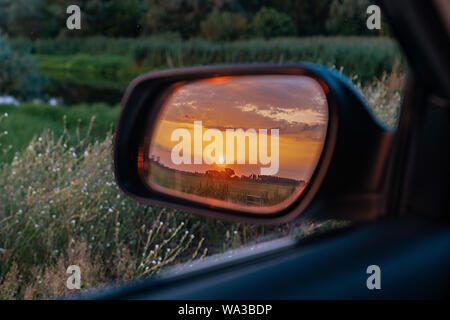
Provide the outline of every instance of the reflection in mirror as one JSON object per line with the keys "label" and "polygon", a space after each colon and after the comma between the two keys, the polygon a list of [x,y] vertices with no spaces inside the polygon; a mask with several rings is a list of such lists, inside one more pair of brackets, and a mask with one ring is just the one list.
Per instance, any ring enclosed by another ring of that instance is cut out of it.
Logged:
{"label": "reflection in mirror", "polygon": [[319,160],[324,144],[328,122],[328,105],[324,91],[317,81],[307,76],[291,75],[250,75],[242,76],[219,77],[176,84],[172,93],[166,99],[155,124],[145,156],[145,179],[151,187],[163,192],[217,206],[257,213],[268,213],[277,211],[289,205],[300,196],[310,181]]}

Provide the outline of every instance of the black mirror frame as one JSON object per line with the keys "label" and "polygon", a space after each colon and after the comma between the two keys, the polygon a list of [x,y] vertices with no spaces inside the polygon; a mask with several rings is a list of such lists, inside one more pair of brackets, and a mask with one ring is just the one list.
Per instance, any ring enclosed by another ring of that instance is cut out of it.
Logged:
{"label": "black mirror frame", "polygon": [[[306,63],[289,65],[265,64],[223,65],[177,69],[150,73],[140,76],[131,83],[122,102],[122,108],[116,129],[114,152],[114,165],[116,182],[127,195],[137,201],[151,205],[165,206],[206,216],[242,222],[265,224],[278,224],[287,222],[296,218],[308,207],[319,191],[325,188],[325,193],[321,198],[333,198],[334,191],[327,186],[335,186],[334,180],[339,179],[340,169],[333,169],[330,176],[329,168],[346,162],[342,158],[346,158],[345,150],[349,151],[353,148],[375,143],[382,148],[381,156],[369,150],[369,157],[365,156],[369,165],[360,166],[359,171],[374,169],[374,174],[360,172],[359,179],[345,189],[351,190],[353,186],[361,186],[363,203],[367,197],[366,192],[373,193],[379,186],[381,177],[385,164],[380,165],[378,160],[385,162],[392,138],[391,131],[375,119],[362,96],[347,79],[336,71],[312,64]],[[326,138],[323,150],[315,171],[307,187],[300,197],[285,209],[274,214],[261,214],[247,213],[219,207],[212,208],[206,204],[166,194],[150,189],[140,176],[144,161],[143,153],[144,139],[149,129],[148,124],[149,119],[156,119],[167,91],[173,84],[182,81],[189,81],[221,76],[256,75],[269,75],[271,74],[300,75],[309,76],[317,80],[325,90],[329,108],[329,119]],[[352,129],[357,130],[357,140],[346,137]],[[373,197],[369,196],[368,206],[373,206]],[[335,152],[336,146],[340,146],[341,152]],[[361,137],[367,137],[367,141],[361,141]],[[342,139],[350,141],[347,146]],[[362,121],[359,125],[354,121]],[[340,159],[335,159],[337,153]],[[331,184],[326,182],[331,179]],[[377,152],[381,148],[375,148]],[[372,209],[368,212],[373,213]]]}

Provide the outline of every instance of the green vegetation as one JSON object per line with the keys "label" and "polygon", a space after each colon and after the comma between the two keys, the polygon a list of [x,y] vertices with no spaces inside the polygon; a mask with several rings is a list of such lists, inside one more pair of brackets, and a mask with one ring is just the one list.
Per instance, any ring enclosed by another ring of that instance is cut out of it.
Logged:
{"label": "green vegetation", "polygon": [[295,27],[291,19],[287,14],[279,12],[275,9],[272,8],[262,7],[255,15],[253,22],[253,27],[255,35],[258,37],[267,39],[276,37],[291,36],[295,35],[296,31]]}
{"label": "green vegetation", "polygon": [[[102,141],[109,130],[113,129],[117,118],[119,109],[118,107],[112,108],[105,105],[81,105],[70,108],[64,107],[55,108],[47,105],[31,104],[25,104],[20,107],[0,106],[0,115],[4,115],[5,113],[9,116],[0,123],[1,132],[7,132],[9,133],[0,140],[0,148],[2,151],[0,154],[0,163],[10,162],[13,158],[15,153],[24,150],[29,144],[32,139],[43,132],[47,129],[51,130],[57,137],[61,136],[67,129],[67,135],[66,139],[68,144],[72,145],[76,144],[80,136],[84,136],[89,128],[92,117],[96,117],[90,130],[89,143],[98,140]],[[64,129],[64,122],[67,124]]]}
{"label": "green vegetation", "polygon": [[[0,299],[21,299],[50,298],[70,293],[64,284],[67,277],[65,270],[68,265],[78,264],[83,271],[82,287],[87,288],[113,282],[152,276],[168,265],[202,258],[209,252],[214,253],[237,247],[259,239],[265,234],[288,235],[295,226],[291,225],[276,228],[260,227],[254,225],[238,224],[200,217],[178,211],[139,204],[122,194],[114,181],[111,156],[112,138],[110,133],[90,144],[93,126],[74,141],[67,129],[60,137],[48,130],[35,137],[25,148],[17,152],[10,163],[3,162],[0,166],[0,229]],[[0,116],[0,125],[11,121],[17,114]],[[301,223],[295,227],[306,225],[308,230],[320,227],[321,223]],[[0,133],[0,141],[7,137]],[[85,131],[76,129],[75,133]]]}
{"label": "green vegetation", "polygon": [[0,167],[0,245],[0,281],[1,285],[0,298],[48,298],[67,293],[65,269],[68,264],[77,264],[83,269],[83,289],[110,281],[123,280],[152,275],[168,264],[180,259],[184,261],[200,257],[207,253],[202,245],[203,239],[194,237],[193,231],[198,231],[198,221],[189,220],[186,214],[170,212],[164,209],[140,205],[124,197],[114,182],[111,157],[112,136],[108,135],[105,139],[88,145],[88,139],[82,139],[73,146],[69,146],[68,135],[56,136],[47,130],[38,138],[34,138],[25,150],[17,154],[13,161]]}
{"label": "green vegetation", "polygon": [[29,99],[37,97],[40,92],[40,85],[36,67],[34,61],[30,55],[25,52],[18,51],[20,52],[13,51],[7,42],[7,38],[2,34],[0,29],[0,94],[12,95],[21,99]]}
{"label": "green vegetation", "polygon": [[52,79],[88,84],[94,87],[120,88],[122,92],[127,83],[138,74],[148,71],[174,67],[181,67],[208,64],[253,62],[293,62],[306,61],[343,68],[343,72],[348,75],[358,74],[364,84],[376,77],[380,78],[384,72],[392,70],[396,62],[401,72],[404,68],[404,60],[396,44],[388,38],[336,37],[313,37],[311,38],[295,38],[225,42],[219,43],[202,40],[182,41],[171,41],[150,39],[110,39],[106,38],[75,40],[62,39],[50,40],[38,40],[32,43],[18,39],[10,41],[16,50],[29,49],[35,56],[42,76]]}
{"label": "green vegetation", "polygon": [[[344,222],[303,222],[275,227],[263,227],[250,224],[239,224],[200,217],[173,210],[141,205],[123,195],[114,182],[111,157],[112,137],[108,132],[112,130],[117,117],[118,107],[111,108],[105,105],[85,105],[70,107],[54,107],[43,105],[27,104],[20,107],[0,106],[0,285],[0,299],[48,298],[67,293],[65,285],[67,265],[77,264],[83,269],[83,289],[111,282],[151,276],[167,266],[240,246],[271,237],[290,235],[301,237],[347,226]],[[388,125],[396,126],[403,77],[394,66],[394,72],[390,74],[384,73],[379,81],[374,81],[367,85],[360,85],[356,76],[352,78],[366,95],[379,118]],[[93,114],[97,118],[91,122]]]}
{"label": "green vegetation", "polygon": [[[370,0],[222,0],[182,0],[0,0],[0,95],[12,95],[21,102],[21,106],[0,105],[0,299],[48,298],[67,293],[65,282],[67,265],[77,264],[83,269],[82,286],[86,288],[111,282],[152,276],[167,266],[267,239],[287,235],[302,237],[346,226],[343,222],[299,222],[276,227],[264,227],[204,218],[173,210],[141,205],[129,199],[120,192],[114,181],[112,166],[112,136],[119,109],[118,104],[129,81],[141,73],[168,68],[224,63],[287,62],[308,61],[339,69],[353,80],[366,95],[376,115],[386,124],[396,127],[405,62],[395,42],[388,38],[389,31],[384,22],[381,32],[365,29],[365,10]],[[65,29],[68,4],[79,4],[83,12],[82,29],[75,32]],[[230,192],[243,193],[222,185],[206,184],[196,191],[213,193],[218,197],[228,197]],[[50,97],[63,98],[63,105],[54,108],[45,103]],[[253,185],[247,186],[268,199],[270,190],[260,190]]]}
{"label": "green vegetation", "polygon": [[205,39],[213,41],[227,41],[240,39],[244,38],[250,29],[249,25],[244,15],[239,13],[223,12],[222,13],[214,12],[207,17],[201,24],[201,34]]}
{"label": "green vegetation", "polygon": [[[70,38],[102,35],[110,37],[133,37],[165,34],[169,33],[185,39],[193,39],[203,35],[204,29],[202,25],[214,14],[231,16],[235,18],[239,15],[239,25],[254,25],[254,29],[242,34],[234,34],[233,37],[247,39],[257,36],[269,37],[290,34],[296,34],[300,36],[345,34],[375,36],[387,33],[387,26],[380,31],[368,30],[361,22],[367,17],[365,10],[372,2],[368,0],[223,0],[126,0],[0,0],[0,28],[14,37],[26,37],[30,39],[64,37]],[[65,29],[66,9],[71,4],[79,5],[83,13],[83,28],[75,33]],[[219,29],[215,29],[215,39],[223,32]],[[266,26],[260,22],[267,22]]]}

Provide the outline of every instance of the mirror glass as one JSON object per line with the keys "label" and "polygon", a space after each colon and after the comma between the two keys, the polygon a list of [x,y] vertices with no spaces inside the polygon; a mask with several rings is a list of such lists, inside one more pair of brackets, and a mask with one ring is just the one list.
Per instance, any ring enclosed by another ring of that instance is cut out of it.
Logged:
{"label": "mirror glass", "polygon": [[150,133],[144,156],[144,177],[152,189],[206,203],[213,207],[217,206],[257,213],[272,213],[286,207],[298,198],[308,185],[318,163],[324,144],[328,122],[328,106],[326,96],[320,84],[310,77],[299,75],[251,75],[220,77],[177,83],[166,97],[157,120],[150,119],[153,129]]}

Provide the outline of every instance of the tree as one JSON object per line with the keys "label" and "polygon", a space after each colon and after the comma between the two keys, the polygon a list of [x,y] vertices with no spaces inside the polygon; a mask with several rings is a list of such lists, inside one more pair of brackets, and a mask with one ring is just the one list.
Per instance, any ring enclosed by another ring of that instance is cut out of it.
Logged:
{"label": "tree", "polygon": [[225,11],[236,12],[241,8],[236,0],[223,0],[219,1],[215,0],[147,0],[147,4],[148,12],[145,18],[145,30],[147,34],[159,34],[169,32],[177,32],[185,39],[194,37],[200,34],[200,26],[202,21],[212,12],[221,12]]}
{"label": "tree", "polygon": [[246,17],[240,13],[233,13],[228,11],[220,13],[216,12],[209,15],[201,24],[201,35],[205,38],[209,40],[216,41],[225,41],[234,40],[246,37],[248,32],[249,28]]}
{"label": "tree", "polygon": [[45,23],[47,16],[45,15],[44,4],[44,0],[2,0],[0,6],[4,20],[1,27],[9,34],[13,36],[27,37],[34,39],[49,32],[48,27]]}
{"label": "tree", "polygon": [[366,24],[366,9],[370,4],[368,0],[334,0],[330,7],[329,19],[326,24],[326,27],[329,34],[350,35],[361,34],[365,34],[369,33]]}
{"label": "tree", "polygon": [[253,20],[253,28],[256,36],[266,38],[278,37],[283,36],[292,36],[296,34],[295,27],[291,19],[287,14],[279,12],[272,8],[262,7],[256,14]]}
{"label": "tree", "polygon": [[4,94],[11,95],[18,99],[26,100],[38,97],[40,92],[40,84],[36,66],[31,56],[25,53],[14,52],[7,43],[7,38],[0,33],[0,94]]}

